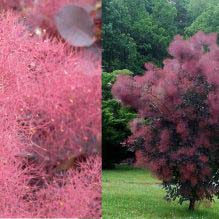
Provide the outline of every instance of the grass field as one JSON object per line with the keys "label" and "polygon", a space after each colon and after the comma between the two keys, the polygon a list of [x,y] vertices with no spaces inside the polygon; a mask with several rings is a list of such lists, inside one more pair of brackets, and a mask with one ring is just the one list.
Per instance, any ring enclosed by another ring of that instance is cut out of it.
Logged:
{"label": "grass field", "polygon": [[184,205],[180,205],[176,202],[166,202],[163,198],[165,193],[161,187],[158,180],[151,176],[150,173],[144,170],[131,168],[126,166],[119,166],[114,170],[104,170],[102,179],[103,185],[102,205],[103,213],[103,219],[173,219],[219,219],[219,202],[218,200],[210,206],[206,207],[203,203],[199,205],[194,212],[190,212],[187,210],[188,206],[188,203],[184,203]]}

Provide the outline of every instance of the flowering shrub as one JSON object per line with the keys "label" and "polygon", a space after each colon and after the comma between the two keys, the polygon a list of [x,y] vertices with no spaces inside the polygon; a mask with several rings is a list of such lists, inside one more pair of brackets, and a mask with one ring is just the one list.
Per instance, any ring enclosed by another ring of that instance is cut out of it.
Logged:
{"label": "flowering shrub", "polygon": [[119,76],[112,90],[113,95],[127,105],[131,106],[138,111],[139,118],[132,122],[131,127],[133,135],[128,140],[129,147],[134,147],[141,162],[161,179],[166,190],[168,199],[174,199],[179,196],[181,202],[188,200],[190,201],[190,209],[194,208],[195,201],[206,198],[212,200],[214,194],[218,194],[219,162],[219,74],[219,49],[217,43],[217,35],[213,33],[208,35],[200,32],[187,40],[183,40],[180,36],[176,36],[174,40],[170,45],[169,52],[172,58],[164,60],[164,67],[161,69],[156,67],[152,64],[146,64],[147,70],[143,76],[138,76],[132,77],[123,75]]}
{"label": "flowering shrub", "polygon": [[[0,136],[1,142],[0,151],[1,187],[2,191],[6,191],[0,205],[0,216],[11,217],[17,216],[22,217],[100,217],[100,168],[101,162],[97,155],[100,151],[101,115],[100,108],[101,88],[100,79],[101,70],[100,59],[82,51],[72,52],[66,50],[65,45],[60,42],[36,38],[25,31],[24,27],[20,25],[17,17],[10,13],[0,15],[1,30],[0,35],[0,104],[1,108],[0,113]],[[73,168],[78,163],[79,168]]]}

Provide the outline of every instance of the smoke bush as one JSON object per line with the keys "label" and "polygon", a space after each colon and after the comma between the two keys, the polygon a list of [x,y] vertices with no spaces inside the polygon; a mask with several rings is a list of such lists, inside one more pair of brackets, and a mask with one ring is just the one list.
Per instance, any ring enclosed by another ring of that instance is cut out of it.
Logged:
{"label": "smoke bush", "polygon": [[[36,203],[38,207],[34,207],[36,211],[35,213],[40,217],[46,216],[52,218],[57,217],[73,218],[71,217],[90,218],[101,218],[101,161],[100,157],[91,157],[85,162],[79,164],[80,171],[70,170],[67,176],[60,181],[67,183],[61,189],[59,179],[55,181],[45,189],[40,190],[37,194],[37,200],[41,200],[41,203],[39,202]],[[40,209],[43,204],[44,208]],[[38,210],[41,209],[41,212]]]}
{"label": "smoke bush", "polygon": [[[19,23],[17,17],[10,13],[0,15],[1,30],[0,35],[0,105],[1,149],[0,160],[2,192],[3,196],[0,205],[0,215],[7,217],[35,217],[39,216],[64,217],[100,217],[99,189],[93,189],[100,186],[100,167],[100,159],[97,157],[90,160],[89,157],[100,152],[100,138],[101,124],[100,101],[101,97],[100,84],[100,59],[94,58],[91,53],[79,51],[75,52],[66,52],[64,44],[46,39],[44,40],[33,37]],[[80,156],[79,170],[68,170],[73,166],[75,160]],[[87,180],[91,180],[89,186],[84,186],[88,184]]]}
{"label": "smoke bush", "polygon": [[[130,147],[134,147],[141,162],[161,179],[167,192],[167,199],[174,199],[179,196],[181,202],[188,200],[190,201],[190,209],[193,209],[195,201],[207,198],[212,200],[214,194],[218,194],[219,140],[218,136],[219,132],[219,49],[217,43],[217,35],[213,33],[208,35],[200,32],[187,40],[183,40],[180,36],[176,36],[174,40],[169,47],[169,54],[173,57],[164,61],[164,67],[161,69],[156,67],[152,64],[146,64],[147,70],[143,76],[119,76],[112,90],[115,97],[122,101],[123,104],[131,106],[138,111],[139,118],[131,123],[131,127],[133,135],[127,140]],[[149,122],[144,122],[147,117]]]}

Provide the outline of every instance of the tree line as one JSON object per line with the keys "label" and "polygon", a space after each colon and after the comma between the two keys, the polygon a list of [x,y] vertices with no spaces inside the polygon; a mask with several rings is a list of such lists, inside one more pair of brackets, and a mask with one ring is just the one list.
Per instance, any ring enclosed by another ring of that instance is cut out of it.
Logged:
{"label": "tree line", "polygon": [[[219,32],[219,2],[216,0],[157,0],[138,0],[134,1],[128,0],[112,0],[103,2],[103,25],[102,29],[103,33],[103,66],[104,72],[102,77],[103,99],[103,167],[111,167],[115,164],[133,153],[120,145],[130,134],[128,123],[135,117],[135,111],[132,109],[123,108],[120,103],[112,98],[111,93],[111,88],[116,79],[117,75],[122,73],[132,75],[142,74],[144,71],[144,64],[147,62],[152,62],[158,66],[162,67],[164,59],[169,57],[167,49],[174,36],[178,34],[182,35],[185,39],[191,36],[200,30],[208,33],[213,32]],[[117,70],[129,69],[124,71]]]}

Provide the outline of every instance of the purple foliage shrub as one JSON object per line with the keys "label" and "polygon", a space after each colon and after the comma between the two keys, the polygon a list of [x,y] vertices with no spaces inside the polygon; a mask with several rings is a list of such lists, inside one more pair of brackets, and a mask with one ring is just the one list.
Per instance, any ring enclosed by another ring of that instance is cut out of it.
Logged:
{"label": "purple foliage shrub", "polygon": [[131,106],[137,110],[139,118],[133,121],[131,125],[133,135],[127,140],[129,147],[134,147],[137,152],[137,157],[142,161],[138,161],[153,172],[161,179],[166,190],[168,199],[174,199],[179,196],[181,202],[188,200],[190,201],[190,209],[193,209],[195,201],[205,198],[212,199],[214,194],[218,194],[219,164],[219,64],[219,49],[217,43],[217,34],[206,34],[199,32],[187,40],[183,39],[177,35],[169,47],[169,53],[172,57],[165,60],[163,68],[158,68],[151,64],[146,64],[147,70],[143,76],[119,76],[112,90],[113,95],[120,100],[125,105]]}

